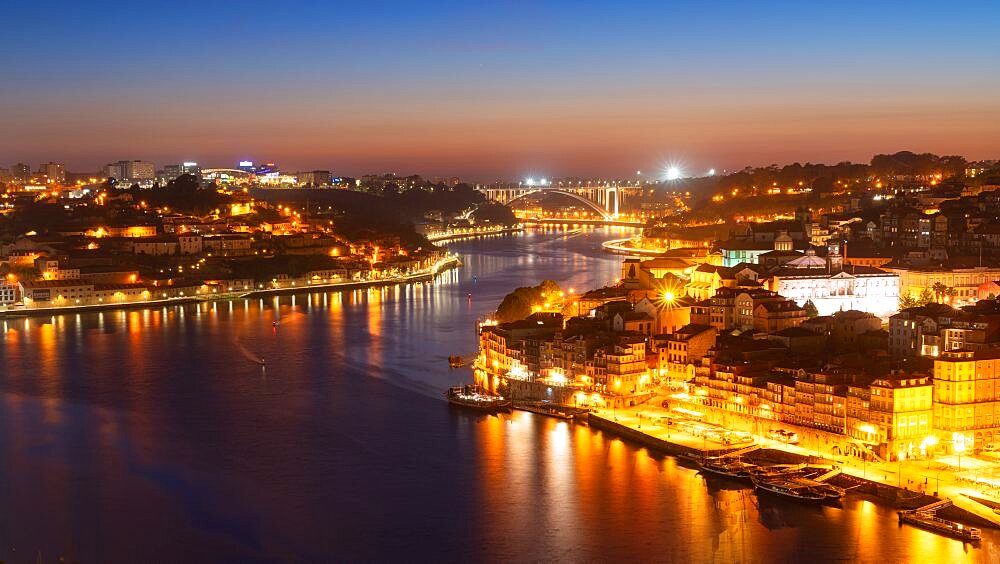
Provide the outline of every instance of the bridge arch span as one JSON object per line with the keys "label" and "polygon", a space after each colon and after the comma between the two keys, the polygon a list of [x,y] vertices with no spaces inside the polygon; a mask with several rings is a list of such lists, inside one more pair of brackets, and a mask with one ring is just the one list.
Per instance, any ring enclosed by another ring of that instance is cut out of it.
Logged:
{"label": "bridge arch span", "polygon": [[533,190],[520,195],[504,204],[510,206],[514,203],[530,196],[538,194],[557,194],[569,197],[596,212],[605,220],[611,220],[615,217],[602,207],[590,200],[578,194],[572,192],[550,188]]}

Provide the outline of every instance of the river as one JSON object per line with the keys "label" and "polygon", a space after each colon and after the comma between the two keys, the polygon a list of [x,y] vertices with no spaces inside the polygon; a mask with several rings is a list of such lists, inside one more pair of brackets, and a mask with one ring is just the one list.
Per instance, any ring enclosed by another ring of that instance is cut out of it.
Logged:
{"label": "river", "polygon": [[0,411],[0,465],[3,506],[0,512],[0,560],[54,562],[59,555],[83,562],[307,562],[433,559],[437,561],[646,560],[697,562],[829,560],[957,562],[997,555],[996,536],[989,533],[979,549],[898,523],[893,509],[850,495],[841,509],[759,501],[752,492],[704,480],[697,472],[590,428],[520,412],[495,418],[448,409],[441,391],[469,374],[448,369],[446,356],[475,351],[474,325],[512,288],[550,278],[579,291],[617,278],[621,257],[601,253],[600,242],[632,233],[627,228],[588,228],[583,231],[550,229],[451,243],[466,265],[429,283],[375,289],[3,321]]}

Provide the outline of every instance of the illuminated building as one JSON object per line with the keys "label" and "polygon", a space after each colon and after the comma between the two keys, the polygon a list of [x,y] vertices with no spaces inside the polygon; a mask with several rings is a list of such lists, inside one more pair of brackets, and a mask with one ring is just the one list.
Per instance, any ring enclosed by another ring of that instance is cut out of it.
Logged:
{"label": "illuminated building", "polygon": [[756,263],[759,256],[774,250],[772,242],[748,240],[732,240],[723,242],[717,244],[722,253],[722,265],[728,267],[732,267],[742,263]]}
{"label": "illuminated building", "polygon": [[223,256],[245,256],[252,253],[252,240],[250,236],[242,234],[215,234],[202,236],[202,246],[204,251],[216,253]]}
{"label": "illuminated building", "polygon": [[158,176],[160,181],[164,182],[168,182],[175,179],[180,176],[186,174],[190,174],[199,177],[201,172],[200,168],[196,162],[185,162],[180,164],[165,165],[163,169]]}
{"label": "illuminated building", "polygon": [[696,265],[692,261],[680,258],[669,258],[664,257],[643,260],[636,258],[627,258],[623,261],[621,279],[624,286],[629,289],[651,289],[664,285],[678,285],[677,281],[686,279]]}
{"label": "illuminated building", "polygon": [[923,306],[904,309],[889,318],[889,352],[897,357],[920,356],[938,356],[940,352],[940,345],[937,341],[940,327],[951,325],[951,320],[961,315],[960,311],[944,304],[931,303]]}
{"label": "illuminated building", "polygon": [[19,281],[19,291],[27,307],[36,303],[49,304],[63,301],[88,300],[93,298],[94,284],[77,280],[37,280],[33,281]]}
{"label": "illuminated building", "polygon": [[194,255],[201,254],[203,250],[203,241],[201,235],[191,234],[181,235],[177,236],[178,242],[178,250],[181,255]]}
{"label": "illuminated building", "polygon": [[276,174],[280,173],[279,167],[276,163],[271,162],[259,165],[253,170],[258,176],[262,176],[267,175]]}
{"label": "illuminated building", "polygon": [[0,305],[8,305],[16,302],[17,300],[19,286],[16,281],[8,278],[2,278],[0,281]]}
{"label": "illuminated building", "polygon": [[80,270],[77,268],[66,268],[60,265],[60,260],[45,256],[35,259],[35,266],[43,280],[68,280],[80,278]]}
{"label": "illuminated building", "polygon": [[12,178],[17,181],[21,181],[28,180],[31,176],[31,169],[29,165],[22,163],[18,163],[10,166],[9,173]]}
{"label": "illuminated building", "polygon": [[673,380],[689,380],[693,375],[693,367],[689,370],[689,366],[699,362],[716,343],[717,328],[705,325],[689,324],[680,328],[674,333],[654,336],[653,345],[657,358],[657,367],[659,374]]}
{"label": "illuminated building", "polygon": [[758,304],[753,310],[753,326],[755,330],[766,332],[775,332],[798,326],[806,319],[807,315],[804,309],[791,300],[781,300],[779,301],[768,301]]}
{"label": "illuminated building", "polygon": [[662,296],[643,297],[634,303],[632,311],[644,313],[656,321],[651,329],[653,334],[671,333],[691,322],[692,299],[685,297],[679,297],[668,299]]}
{"label": "illuminated building", "polygon": [[117,180],[119,184],[127,186],[134,184],[138,184],[142,187],[147,187],[151,186],[156,177],[155,165],[151,162],[136,160],[131,161],[120,161],[106,165],[104,169],[105,175],[109,178],[113,178]]}
{"label": "illuminated building", "polygon": [[562,318],[560,314],[536,313],[523,320],[495,325],[483,325],[480,329],[480,353],[483,357],[482,368],[492,375],[525,379],[530,379],[538,375],[541,369],[541,342],[551,338],[558,330],[562,329]]}
{"label": "illuminated building", "polygon": [[874,379],[867,385],[849,385],[847,393],[848,411],[847,434],[872,446],[875,453],[886,459],[908,458],[919,454],[926,455],[929,442],[928,438],[933,432],[933,403],[934,387],[930,377],[924,374],[911,374],[895,373],[886,377]]}
{"label": "illuminated building", "polygon": [[116,226],[100,227],[93,229],[88,229],[84,234],[89,237],[114,237],[135,238],[156,237],[158,228],[154,225],[128,225],[126,226]]}
{"label": "illuminated building", "polygon": [[322,186],[329,186],[331,182],[331,175],[330,171],[324,170],[316,170],[312,171],[300,172],[296,174],[297,180],[300,185],[317,187]]}
{"label": "illuminated building", "polygon": [[690,274],[690,278],[685,287],[686,294],[697,300],[703,300],[711,298],[716,295],[717,291],[722,288],[734,288],[737,284],[737,279],[733,267],[721,266],[709,264],[699,264]]}
{"label": "illuminated building", "polygon": [[221,185],[238,184],[249,184],[256,181],[256,175],[251,171],[247,171],[240,169],[228,169],[215,168],[211,169],[201,169],[201,178],[206,182],[212,183],[216,182]]}
{"label": "illuminated building", "polygon": [[615,344],[595,351],[594,358],[586,363],[587,376],[592,382],[604,386],[609,393],[625,395],[642,391],[649,382],[646,358],[646,342],[644,336],[623,334],[616,337]]}
{"label": "illuminated building", "polygon": [[612,318],[612,330],[616,332],[632,332],[652,336],[656,324],[654,318],[645,312],[637,311],[625,311],[615,313]]}
{"label": "illuminated building", "polygon": [[968,303],[977,299],[979,287],[985,283],[1000,279],[1000,267],[992,266],[952,267],[945,266],[939,267],[908,267],[900,265],[889,265],[884,269],[899,275],[900,295],[906,295],[917,299],[924,290],[933,288],[937,283],[954,290],[954,295],[950,300],[955,304]]}
{"label": "illuminated building", "polygon": [[64,183],[66,179],[65,165],[58,163],[51,162],[40,165],[39,170],[40,173],[45,175],[49,181],[60,185]]}
{"label": "illuminated building", "polygon": [[923,306],[904,309],[889,319],[889,351],[896,357],[922,356],[935,357],[948,350],[967,350],[976,351],[990,348],[1000,342],[1000,312],[993,301],[983,301],[974,306],[967,306],[959,310],[944,304],[931,303]]}
{"label": "illuminated building", "polygon": [[[718,289],[711,298],[697,302],[692,306],[691,317],[692,323],[709,325],[721,331],[733,329],[747,330],[757,327],[761,324],[765,326],[774,325],[774,331],[801,323],[805,318],[805,311],[786,298],[763,288],[743,287],[723,287]],[[777,304],[770,310],[758,310],[764,304]],[[793,319],[787,323],[778,323],[778,319]]]}
{"label": "illuminated building", "polygon": [[178,242],[176,238],[166,237],[160,238],[146,238],[132,241],[129,246],[134,254],[138,255],[157,256],[171,256],[177,254],[178,246]]}
{"label": "illuminated building", "polygon": [[740,230],[734,232],[728,240],[719,242],[715,245],[722,251],[722,265],[731,267],[741,263],[757,263],[760,255],[773,251],[791,251],[794,245],[802,247],[807,243],[807,235],[803,227],[803,221],[797,220],[785,220],[765,223],[751,223],[741,226]]}
{"label": "illuminated building", "polygon": [[768,279],[765,284],[772,290],[803,305],[809,300],[815,305],[820,315],[829,315],[837,311],[856,310],[871,312],[879,316],[888,316],[897,311],[899,296],[899,278],[896,274],[872,267],[853,266],[845,269],[839,251],[839,244],[830,244],[826,259],[817,256],[812,249],[807,250],[805,255],[767,272]]}
{"label": "illuminated building", "polygon": [[934,388],[933,415],[934,427],[942,443],[952,441],[952,447],[965,448],[966,443],[975,450],[1000,439],[1000,351],[994,350],[976,353],[964,350],[942,352],[940,357],[934,360]]}
{"label": "illuminated building", "polygon": [[283,174],[276,171],[270,171],[272,172],[258,173],[256,180],[256,182],[262,186],[271,187],[293,187],[298,184],[298,180],[295,176]]}

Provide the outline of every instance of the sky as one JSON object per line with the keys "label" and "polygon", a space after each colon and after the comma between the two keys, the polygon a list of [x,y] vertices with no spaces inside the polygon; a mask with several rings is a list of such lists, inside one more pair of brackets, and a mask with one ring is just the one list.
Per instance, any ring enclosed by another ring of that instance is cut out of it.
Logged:
{"label": "sky", "polygon": [[148,159],[159,165],[194,160],[205,166],[230,166],[243,159],[277,162],[284,170],[326,169],[347,176],[389,171],[485,180],[548,176],[657,176],[671,163],[690,174],[774,163],[868,161],[873,154],[905,150],[963,155],[971,159],[1000,158],[1000,2],[783,2],[779,1],[495,2],[178,1],[146,2],[15,0],[4,2],[0,38],[0,167],[15,163],[65,162],[70,171],[95,171],[108,161]]}

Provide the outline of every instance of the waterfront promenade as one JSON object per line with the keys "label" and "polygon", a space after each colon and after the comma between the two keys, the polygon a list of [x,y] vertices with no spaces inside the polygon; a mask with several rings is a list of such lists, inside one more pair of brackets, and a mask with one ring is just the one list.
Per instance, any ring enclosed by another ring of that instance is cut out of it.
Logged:
{"label": "waterfront promenade", "polygon": [[[908,460],[900,462],[871,462],[848,456],[832,454],[829,449],[833,435],[776,421],[749,421],[750,417],[704,406],[697,406],[698,411],[705,414],[704,423],[697,423],[696,427],[749,433],[757,446],[785,452],[817,462],[839,467],[845,475],[892,489],[898,498],[920,494],[952,500],[957,507],[1000,527],[1000,516],[989,507],[970,498],[975,497],[1000,504],[1000,497],[996,488],[985,486],[981,480],[976,486],[976,474],[991,472],[998,464],[967,456],[957,459],[954,455],[934,458]],[[677,414],[661,405],[664,399],[677,406],[677,402],[665,393],[653,397],[649,402],[627,408],[599,409],[591,415],[591,425],[626,439],[668,454],[712,455],[741,448],[745,444],[731,445],[710,437],[711,432],[686,431],[666,421],[677,421]],[[789,444],[768,438],[766,432],[774,429],[795,430],[801,437],[800,444]],[[720,424],[724,415],[725,425]]]}
{"label": "waterfront promenade", "polygon": [[523,225],[515,226],[470,227],[466,228],[452,229],[443,231],[428,233],[426,236],[429,241],[436,243],[461,240],[483,236],[516,233],[523,231]]}
{"label": "waterfront promenade", "polygon": [[9,318],[31,317],[85,312],[149,308],[205,301],[225,301],[266,296],[319,291],[342,291],[362,288],[414,283],[431,280],[440,273],[461,266],[461,260],[455,255],[448,255],[426,268],[407,273],[376,278],[340,280],[331,282],[297,284],[293,281],[287,285],[229,292],[207,292],[163,298],[91,304],[78,304],[62,306],[43,306],[12,308],[0,308],[0,319]]}

